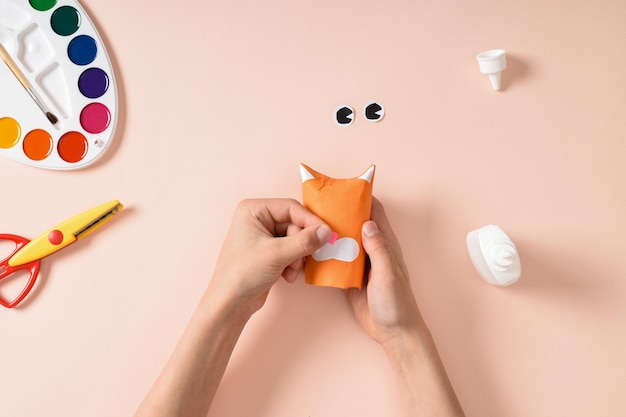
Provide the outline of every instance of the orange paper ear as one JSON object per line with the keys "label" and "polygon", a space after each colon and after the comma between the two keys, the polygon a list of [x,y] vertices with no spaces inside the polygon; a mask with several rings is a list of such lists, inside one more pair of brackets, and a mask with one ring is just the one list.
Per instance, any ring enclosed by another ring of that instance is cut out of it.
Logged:
{"label": "orange paper ear", "polygon": [[370,219],[372,194],[375,166],[370,166],[363,175],[357,178],[345,179],[334,179],[319,173],[301,163],[303,205],[326,222],[336,234],[334,238],[311,256],[306,259],[305,268],[305,280],[308,284],[341,288],[357,287],[362,289],[365,263],[366,258],[361,241],[361,229],[364,222]]}

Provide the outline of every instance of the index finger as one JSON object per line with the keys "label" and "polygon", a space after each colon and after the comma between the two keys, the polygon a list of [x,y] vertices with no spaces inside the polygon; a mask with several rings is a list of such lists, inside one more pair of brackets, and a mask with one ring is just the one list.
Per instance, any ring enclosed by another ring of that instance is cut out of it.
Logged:
{"label": "index finger", "polygon": [[267,226],[274,226],[278,224],[293,224],[301,228],[305,228],[325,224],[325,222],[306,208],[296,200],[292,199],[260,199],[258,200],[252,200],[250,204],[254,204],[253,215],[261,221]]}

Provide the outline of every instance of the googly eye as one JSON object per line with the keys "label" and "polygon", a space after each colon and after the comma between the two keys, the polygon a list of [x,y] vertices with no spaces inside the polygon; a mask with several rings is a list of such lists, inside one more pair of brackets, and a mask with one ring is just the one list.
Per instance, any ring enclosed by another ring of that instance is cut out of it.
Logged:
{"label": "googly eye", "polygon": [[366,119],[373,122],[377,122],[381,120],[384,116],[385,112],[384,107],[378,103],[373,101],[366,104],[364,111],[364,115]]}
{"label": "googly eye", "polygon": [[346,105],[342,105],[337,108],[335,112],[335,121],[338,125],[343,126],[348,126],[352,124],[354,120],[354,111],[352,107]]}

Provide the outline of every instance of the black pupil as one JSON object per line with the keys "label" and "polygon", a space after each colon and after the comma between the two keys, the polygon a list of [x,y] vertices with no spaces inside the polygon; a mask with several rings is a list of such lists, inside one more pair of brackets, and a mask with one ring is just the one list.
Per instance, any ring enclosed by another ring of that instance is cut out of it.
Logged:
{"label": "black pupil", "polygon": [[366,113],[366,118],[370,120],[378,120],[381,116],[376,113],[383,109],[382,108],[378,103],[373,103],[369,105],[366,108],[365,115]]}
{"label": "black pupil", "polygon": [[343,107],[338,110],[337,109],[336,118],[338,123],[341,124],[350,124],[352,120],[348,117],[351,116],[353,112],[350,108],[346,107]]}

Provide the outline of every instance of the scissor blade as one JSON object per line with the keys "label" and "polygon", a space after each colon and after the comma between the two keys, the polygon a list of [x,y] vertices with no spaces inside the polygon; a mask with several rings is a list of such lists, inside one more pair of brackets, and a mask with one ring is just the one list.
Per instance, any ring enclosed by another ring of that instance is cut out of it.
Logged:
{"label": "scissor blade", "polygon": [[121,210],[123,206],[117,199],[86,211],[50,229],[28,243],[11,257],[7,263],[11,266],[15,266],[22,265],[47,256],[86,236],[96,230],[109,220],[112,216]]}
{"label": "scissor blade", "polygon": [[[99,217],[94,220],[83,228],[74,233],[77,240],[82,238],[95,231],[105,223],[110,220],[112,216],[113,216],[123,209],[123,205],[118,202],[117,200],[117,204],[109,209],[105,212]],[[110,202],[107,206],[111,204]]]}

